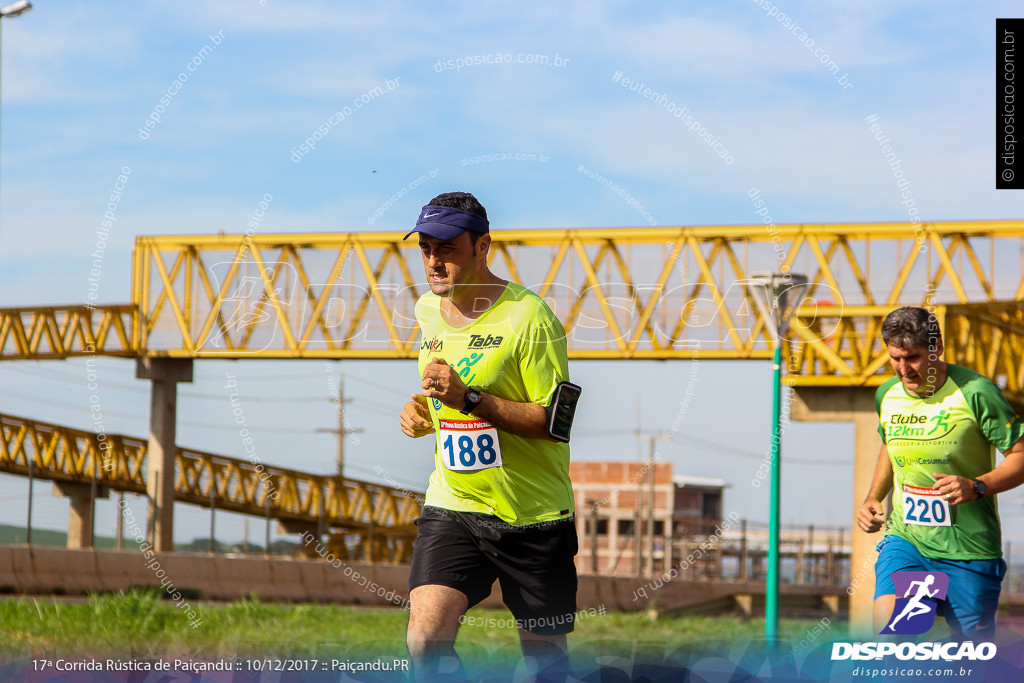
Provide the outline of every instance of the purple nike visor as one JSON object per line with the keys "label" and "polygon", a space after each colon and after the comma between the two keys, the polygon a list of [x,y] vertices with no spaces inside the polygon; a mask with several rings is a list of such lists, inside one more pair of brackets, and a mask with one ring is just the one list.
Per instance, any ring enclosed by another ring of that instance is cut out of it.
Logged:
{"label": "purple nike visor", "polygon": [[483,234],[489,232],[489,221],[485,218],[463,210],[426,204],[422,209],[415,228],[406,235],[405,239],[417,232],[445,241],[454,239],[465,231],[469,231]]}

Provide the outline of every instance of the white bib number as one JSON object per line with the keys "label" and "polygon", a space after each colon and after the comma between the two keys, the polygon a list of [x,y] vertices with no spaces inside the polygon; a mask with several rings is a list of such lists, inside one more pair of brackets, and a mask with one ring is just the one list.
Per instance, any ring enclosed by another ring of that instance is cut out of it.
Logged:
{"label": "white bib number", "polygon": [[936,527],[943,526],[951,526],[951,519],[949,503],[940,492],[934,489],[903,484],[903,514],[905,524]]}
{"label": "white bib number", "polygon": [[441,458],[446,468],[453,471],[474,471],[503,466],[497,431],[489,422],[477,419],[460,420],[452,419],[440,419],[440,436]]}

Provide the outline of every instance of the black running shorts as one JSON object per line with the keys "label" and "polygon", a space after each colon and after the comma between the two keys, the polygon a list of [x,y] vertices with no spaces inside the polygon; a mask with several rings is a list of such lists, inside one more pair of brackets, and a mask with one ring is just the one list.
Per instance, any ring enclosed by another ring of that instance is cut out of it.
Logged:
{"label": "black running shorts", "polygon": [[408,590],[424,585],[442,585],[464,592],[471,608],[489,596],[495,579],[499,580],[504,601],[521,628],[537,635],[565,634],[572,631],[576,609],[577,577],[574,558],[579,548],[574,517],[526,526],[513,526],[495,516],[476,513],[458,512],[425,505],[421,517],[415,521],[419,528],[415,542]]}

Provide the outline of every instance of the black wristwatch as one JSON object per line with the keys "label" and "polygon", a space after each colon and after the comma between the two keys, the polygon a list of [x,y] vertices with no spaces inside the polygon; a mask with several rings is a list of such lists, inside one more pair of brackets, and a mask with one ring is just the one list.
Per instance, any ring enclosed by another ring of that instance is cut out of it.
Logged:
{"label": "black wristwatch", "polygon": [[983,498],[987,493],[987,485],[982,481],[976,478],[972,479],[973,483],[973,489],[977,495],[977,499]]}
{"label": "black wristwatch", "polygon": [[465,415],[469,415],[479,406],[482,401],[482,395],[480,390],[470,387],[466,392],[464,396],[465,400],[465,407],[460,412]]}

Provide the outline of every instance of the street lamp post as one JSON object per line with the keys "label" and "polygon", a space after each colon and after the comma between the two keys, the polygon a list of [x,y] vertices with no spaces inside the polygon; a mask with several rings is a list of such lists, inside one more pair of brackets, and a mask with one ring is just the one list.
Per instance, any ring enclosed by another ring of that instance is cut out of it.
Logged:
{"label": "street lamp post", "polygon": [[[11,18],[18,16],[31,9],[32,9],[32,4],[27,0],[19,0],[19,1],[0,9],[0,26],[2,26],[2,19]],[[2,68],[0,68],[0,83],[2,83]]]}
{"label": "street lamp post", "polygon": [[773,373],[773,405],[771,457],[770,511],[769,522],[768,572],[766,590],[766,613],[765,636],[770,645],[775,645],[778,640],[779,612],[779,578],[780,562],[779,551],[780,477],[782,342],[785,337],[789,322],[796,310],[807,282],[806,276],[789,273],[754,273],[750,282],[758,296],[755,297],[774,342]]}

